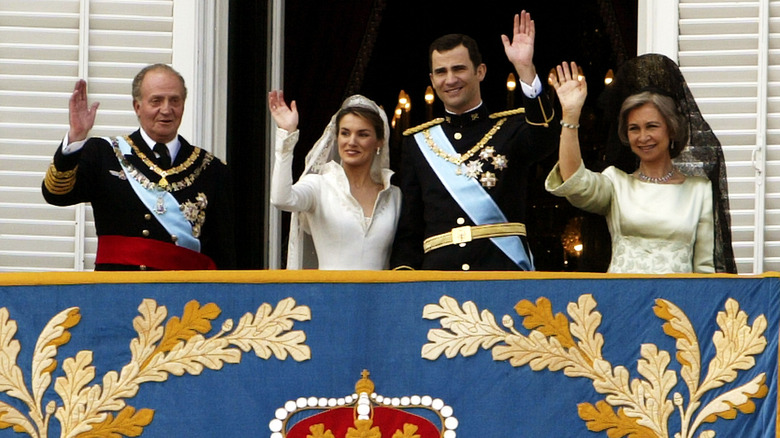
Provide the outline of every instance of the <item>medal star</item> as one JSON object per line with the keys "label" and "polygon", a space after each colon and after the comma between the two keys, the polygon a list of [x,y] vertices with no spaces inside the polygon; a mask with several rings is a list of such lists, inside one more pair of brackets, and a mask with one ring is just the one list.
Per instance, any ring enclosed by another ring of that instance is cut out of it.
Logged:
{"label": "medal star", "polygon": [[482,167],[483,163],[476,160],[471,160],[466,166],[466,175],[470,178],[477,178],[482,172]]}
{"label": "medal star", "polygon": [[495,176],[492,172],[486,171],[482,176],[480,180],[482,186],[487,188],[491,188],[495,186],[497,180]]}
{"label": "medal star", "polygon": [[482,160],[487,160],[493,158],[494,158],[495,149],[491,146],[486,146],[481,152],[480,150],[479,158]]}
{"label": "medal star", "polygon": [[495,169],[500,170],[504,169],[507,167],[508,161],[506,157],[504,155],[498,154],[493,157],[492,164],[493,165]]}

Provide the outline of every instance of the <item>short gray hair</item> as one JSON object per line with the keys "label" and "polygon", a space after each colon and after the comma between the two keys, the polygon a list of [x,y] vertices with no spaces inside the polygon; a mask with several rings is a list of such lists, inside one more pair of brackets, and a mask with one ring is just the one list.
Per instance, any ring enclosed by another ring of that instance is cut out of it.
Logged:
{"label": "short gray hair", "polygon": [[187,90],[184,79],[180,73],[167,64],[157,63],[145,67],[134,77],[132,84],[132,97],[134,101],[141,101],[141,85],[147,73],[151,71],[162,70],[172,73],[180,80],[183,91],[183,97],[186,101],[187,94]]}
{"label": "short gray hair", "polygon": [[673,159],[679,155],[683,148],[687,145],[689,133],[688,125],[686,117],[681,114],[673,98],[653,91],[644,91],[631,95],[624,100],[619,115],[618,136],[622,143],[628,145],[628,116],[631,111],[648,103],[653,104],[663,117],[666,123],[670,139],[675,143],[676,147],[670,147],[670,154]]}

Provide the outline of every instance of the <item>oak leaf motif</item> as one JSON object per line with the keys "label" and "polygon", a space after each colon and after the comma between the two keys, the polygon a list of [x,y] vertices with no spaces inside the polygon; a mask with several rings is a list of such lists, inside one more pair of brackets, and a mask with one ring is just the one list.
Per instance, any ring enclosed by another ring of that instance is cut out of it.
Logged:
{"label": "oak leaf motif", "polygon": [[595,310],[597,304],[591,294],[584,294],[578,298],[577,303],[570,303],[567,307],[567,311],[572,318],[570,326],[571,335],[578,339],[577,346],[583,357],[591,366],[594,359],[602,356],[602,350],[604,343],[603,337],[597,330],[601,323],[602,317],[600,313]]}
{"label": "oak leaf motif", "polygon": [[666,321],[662,326],[664,333],[676,340],[677,353],[676,358],[681,365],[680,374],[687,386],[690,393],[695,394],[698,390],[701,368],[700,348],[697,335],[689,319],[680,308],[667,300],[658,298],[655,302],[654,313],[660,318]]}
{"label": "oak leaf motif", "polygon": [[[215,304],[209,303],[202,307],[197,301],[193,300],[186,304],[181,318],[174,316],[169,319],[165,327],[164,335],[153,355],[159,352],[168,352],[181,342],[185,342],[196,335],[208,333],[212,328],[211,321],[215,319],[220,315],[221,311]],[[142,364],[142,369],[147,363]]]}
{"label": "oak leaf motif", "polygon": [[295,321],[307,321],[311,319],[311,310],[305,306],[297,306],[294,299],[286,298],[278,303],[275,309],[266,303],[260,306],[255,314],[248,313],[241,317],[233,332],[222,338],[246,352],[252,350],[258,358],[268,359],[273,356],[280,360],[285,360],[288,354],[296,361],[308,360],[311,356],[311,349],[305,344],[306,336],[304,332],[291,330]]}
{"label": "oak leaf motif", "polygon": [[[718,313],[716,320],[721,329],[712,336],[716,354],[709,364],[709,372],[702,382],[698,382],[701,371],[701,356],[695,330],[684,312],[668,300],[657,299],[653,310],[658,317],[664,320],[663,332],[677,340],[677,358],[681,365],[681,376],[691,392],[687,407],[680,392],[670,396],[677,384],[677,374],[669,368],[671,355],[652,344],[643,344],[637,370],[644,379],[631,379],[628,369],[623,366],[613,366],[602,357],[603,337],[597,331],[602,316],[595,309],[596,303],[591,295],[585,294],[567,307],[571,322],[562,314],[553,315],[549,300],[543,297],[534,304],[526,300],[519,302],[514,309],[524,318],[523,325],[530,331],[527,336],[515,331],[511,317],[505,316],[502,322],[509,332],[502,332],[496,325],[489,344],[484,343],[485,335],[474,329],[481,322],[494,321],[493,314],[486,310],[481,313],[472,302],[466,302],[461,310],[456,300],[443,295],[439,303],[425,306],[423,316],[429,319],[441,319],[441,329],[430,329],[422,353],[424,358],[435,359],[445,352],[449,359],[459,354],[466,356],[475,354],[481,341],[484,349],[491,349],[495,361],[507,361],[514,367],[528,365],[534,372],[546,369],[563,372],[567,377],[585,377],[591,379],[594,389],[607,397],[600,406],[580,405],[581,418],[590,418],[588,427],[601,427],[611,437],[669,437],[668,422],[677,405],[680,409],[681,430],[675,437],[692,438],[702,423],[722,418],[735,418],[738,413],[752,413],[755,409],[754,399],[766,397],[768,393],[763,374],[744,385],[720,395],[703,407],[691,424],[691,417],[699,410],[702,394],[735,380],[738,372],[752,369],[756,363],[754,356],[765,351],[767,341],[763,334],[767,327],[766,316],[760,315],[749,326],[747,314],[739,309],[739,303],[731,298],[726,301],[724,311]],[[711,430],[700,430],[698,438],[712,438],[716,433]],[[618,414],[611,412],[610,406],[619,407]],[[600,423],[593,423],[591,419],[600,419]]]}
{"label": "oak leaf motif", "polygon": [[611,405],[602,400],[597,402],[595,406],[589,403],[582,403],[578,405],[578,414],[586,423],[588,430],[596,432],[607,431],[608,438],[657,438],[657,435],[650,429],[638,424],[635,418],[631,418],[625,415],[622,408],[618,408],[617,414]]}
{"label": "oak leaf motif", "polygon": [[547,336],[556,337],[563,348],[571,348],[576,345],[569,329],[569,320],[561,312],[553,316],[551,302],[546,297],[540,297],[534,304],[527,300],[520,301],[515,307],[516,312],[523,317],[523,326],[530,330],[535,330]]}
{"label": "oak leaf motif", "polygon": [[466,302],[461,309],[456,300],[448,296],[442,296],[438,304],[427,304],[423,310],[423,318],[430,319],[441,319],[441,325],[444,329],[436,329],[429,331],[428,336],[429,343],[422,346],[422,357],[433,361],[443,353],[449,358],[456,357],[459,353],[465,356],[470,356],[476,354],[480,347],[488,349],[505,338],[506,334],[497,324],[494,317],[489,311],[479,312],[476,305],[472,302]]}
{"label": "oak leaf motif", "polygon": [[709,365],[708,372],[698,392],[707,391],[733,381],[737,378],[737,371],[751,369],[755,364],[755,360],[752,356],[764,352],[767,342],[763,334],[767,327],[766,318],[762,315],[755,318],[752,328],[747,322],[747,314],[739,309],[738,301],[730,298],[725,302],[725,311],[719,312],[716,319],[718,324],[721,329],[713,334],[713,343],[716,348],[716,355]]}
{"label": "oak leaf motif", "polygon": [[103,422],[94,424],[90,431],[77,435],[77,438],[112,438],[135,437],[140,436],[143,432],[144,427],[149,425],[152,421],[154,416],[154,411],[150,409],[142,409],[136,412],[135,408],[128,406],[119,412],[115,419],[112,414],[108,414]]}
{"label": "oak leaf motif", "polygon": [[737,417],[738,413],[749,414],[755,412],[755,405],[752,399],[763,398],[768,394],[768,388],[765,383],[766,373],[761,373],[749,382],[722,394],[717,397],[702,408],[693,424],[694,429],[702,423],[710,423],[715,422],[718,418],[733,419]]}
{"label": "oak leaf motif", "polygon": [[232,329],[232,320],[225,321],[220,332],[208,338],[203,335],[211,331],[211,322],[222,313],[216,304],[210,303],[203,306],[193,300],[186,304],[182,318],[172,317],[163,328],[168,309],[147,298],[138,307],[139,315],[132,322],[139,336],[130,342],[131,361],[119,371],[112,370],[103,375],[102,384],[92,384],[96,376],[91,351],[78,351],[75,357],[65,359],[62,366],[63,374],[55,380],[54,391],[63,399],[60,407],[52,399],[43,410],[41,397],[51,383],[51,373],[56,367],[57,348],[70,340],[70,329],[80,321],[79,309],[74,307],[60,312],[51,319],[40,335],[34,353],[32,379],[35,398],[27,391],[21,370],[16,363],[20,349],[19,343],[14,337],[17,330],[16,322],[10,319],[6,308],[0,308],[0,392],[20,400],[29,406],[29,418],[7,403],[0,401],[0,429],[10,428],[34,438],[46,438],[51,414],[60,421],[61,437],[66,438],[113,438],[139,436],[153,419],[154,411],[149,409],[136,410],[125,402],[136,396],[142,383],[167,380],[171,375],[200,374],[204,368],[219,369],[226,363],[239,363],[241,358],[240,344],[257,351],[267,342],[276,356],[284,358],[288,353],[298,360],[307,360],[312,356],[309,347],[304,344],[305,332],[291,331],[295,320],[309,320],[312,314],[307,306],[296,306],[293,298],[286,298],[274,309],[266,303],[259,307],[256,320],[249,314],[243,332],[224,334]]}

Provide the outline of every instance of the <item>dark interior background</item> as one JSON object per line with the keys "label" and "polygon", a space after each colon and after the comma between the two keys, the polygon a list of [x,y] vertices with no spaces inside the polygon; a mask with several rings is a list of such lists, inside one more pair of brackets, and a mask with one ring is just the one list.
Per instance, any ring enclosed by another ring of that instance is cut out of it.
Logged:
{"label": "dark interior background", "polygon": [[[402,89],[411,97],[411,108],[406,125],[413,126],[427,120],[423,95],[428,84],[427,47],[433,39],[447,33],[467,33],[478,41],[488,73],[482,85],[483,100],[491,111],[500,111],[507,107],[506,78],[513,69],[504,54],[500,34],[511,35],[513,15],[524,9],[531,13],[536,25],[535,64],[543,83],[549,70],[563,60],[579,62],[588,78],[589,94],[580,132],[585,162],[591,168],[603,167],[606,124],[601,117],[600,98],[608,69],[616,71],[624,61],[636,56],[637,5],[635,1],[597,0],[554,2],[538,0],[517,1],[493,0],[463,8],[453,2],[397,0],[355,0],[339,2],[312,2],[304,0],[285,1],[284,93],[287,99],[298,101],[301,137],[295,152],[294,174],[301,172],[304,156],[345,97],[357,93],[365,95],[385,108],[390,119]],[[265,158],[267,75],[268,1],[230,0],[227,161],[233,170],[240,269],[259,269],[267,267],[265,252],[267,240],[264,218],[267,210]],[[542,180],[556,162],[556,155],[538,165],[529,191],[529,242],[539,271],[605,271],[609,261],[610,241],[603,218],[591,216],[571,207],[566,201],[545,193]],[[585,246],[580,254],[565,251],[565,246],[578,238]],[[437,101],[434,105],[434,117],[443,110]]]}

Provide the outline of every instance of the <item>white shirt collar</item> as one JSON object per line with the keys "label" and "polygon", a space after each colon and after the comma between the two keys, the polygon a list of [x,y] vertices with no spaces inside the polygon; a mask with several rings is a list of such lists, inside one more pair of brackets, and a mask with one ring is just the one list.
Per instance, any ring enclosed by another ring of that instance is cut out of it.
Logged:
{"label": "white shirt collar", "polygon": [[[174,139],[166,144],[167,148],[168,148],[172,163],[174,162],[177,154],[180,149],[181,145],[180,141],[177,135]],[[156,143],[144,130],[143,128],[140,128],[140,132],[142,137],[150,149],[152,149]]]}

